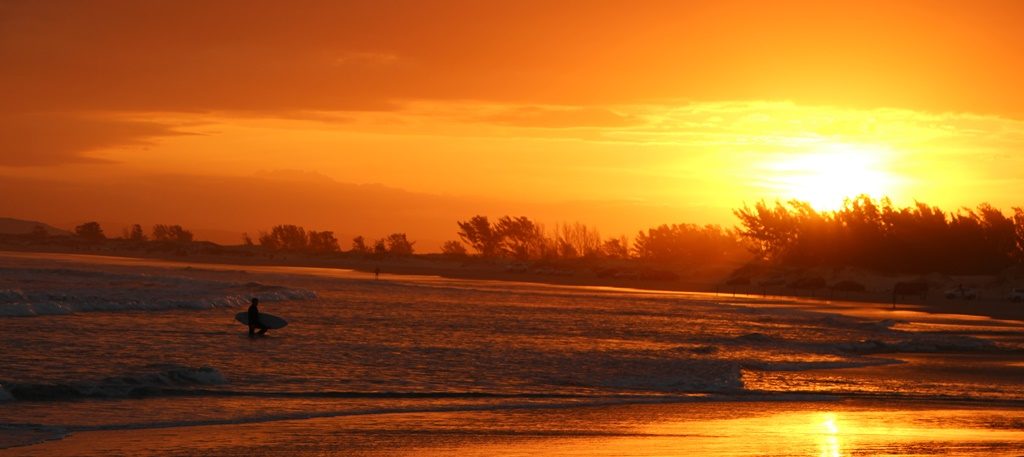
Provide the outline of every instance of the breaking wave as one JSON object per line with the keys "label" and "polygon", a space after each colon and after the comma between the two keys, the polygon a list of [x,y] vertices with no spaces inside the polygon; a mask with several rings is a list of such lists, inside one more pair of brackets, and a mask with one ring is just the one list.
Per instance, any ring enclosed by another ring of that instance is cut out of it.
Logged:
{"label": "breaking wave", "polygon": [[154,371],[146,373],[104,378],[99,380],[53,384],[25,383],[10,382],[4,383],[2,391],[6,393],[8,400],[30,400],[35,401],[68,400],[86,398],[127,398],[159,395],[167,391],[179,391],[183,389],[227,384],[224,376],[216,369],[209,367],[189,367],[174,365],[156,365],[151,367]]}

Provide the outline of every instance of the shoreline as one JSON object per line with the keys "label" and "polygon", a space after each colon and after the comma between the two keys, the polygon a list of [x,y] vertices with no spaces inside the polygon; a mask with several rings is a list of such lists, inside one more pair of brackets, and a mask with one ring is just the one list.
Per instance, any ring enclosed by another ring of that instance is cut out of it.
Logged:
{"label": "shoreline", "polygon": [[710,293],[724,297],[747,297],[786,300],[812,301],[825,305],[835,302],[848,302],[881,305],[896,311],[914,310],[935,314],[959,314],[1009,320],[1024,321],[1024,303],[1013,303],[1004,299],[982,296],[974,300],[947,299],[937,290],[923,299],[902,297],[893,305],[892,293],[874,290],[862,292],[842,292],[823,288],[807,290],[793,289],[782,286],[724,285],[726,279],[740,265],[719,265],[706,268],[683,269],[677,279],[653,279],[598,277],[592,272],[596,266],[578,262],[573,269],[554,270],[544,273],[509,269],[515,262],[488,261],[474,258],[452,259],[436,255],[425,255],[403,258],[364,258],[341,255],[329,258],[297,254],[241,255],[209,254],[168,255],[167,253],[120,249],[95,250],[69,249],[39,249],[7,245],[0,247],[0,252],[107,256],[201,264],[224,264],[244,266],[272,266],[346,269],[364,273],[371,279],[378,267],[383,278],[390,274],[439,277],[453,279],[523,282],[549,285],[622,288],[652,291]]}

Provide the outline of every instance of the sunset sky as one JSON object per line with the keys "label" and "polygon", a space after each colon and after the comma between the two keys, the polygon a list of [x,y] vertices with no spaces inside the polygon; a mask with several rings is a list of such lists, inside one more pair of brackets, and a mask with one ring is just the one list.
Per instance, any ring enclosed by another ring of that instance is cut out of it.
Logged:
{"label": "sunset sky", "polygon": [[631,234],[657,223],[704,222],[733,225],[732,208],[762,199],[799,198],[828,210],[852,194],[889,195],[900,205],[919,200],[951,209],[987,201],[1004,209],[1023,205],[1024,173],[1024,1],[881,1],[837,2],[685,1],[644,2],[570,1],[192,1],[7,1],[0,1],[0,216],[34,219],[65,226],[96,218],[116,234],[123,223],[182,223],[218,241],[235,242],[240,234],[287,222],[372,238],[404,230],[426,250],[455,235],[455,220],[477,214],[524,214],[550,224],[577,220],[598,226],[605,235]]}

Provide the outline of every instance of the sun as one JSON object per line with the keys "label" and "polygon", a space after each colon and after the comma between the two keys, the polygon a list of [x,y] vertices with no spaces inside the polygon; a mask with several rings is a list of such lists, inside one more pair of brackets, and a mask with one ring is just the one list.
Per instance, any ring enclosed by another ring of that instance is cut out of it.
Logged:
{"label": "sun", "polygon": [[891,194],[895,180],[894,175],[886,170],[886,160],[889,154],[888,149],[883,147],[842,143],[829,143],[817,146],[809,152],[776,163],[771,167],[775,175],[769,180],[784,198],[793,198],[810,203],[817,210],[834,210],[842,207],[844,200],[864,194],[878,199]]}

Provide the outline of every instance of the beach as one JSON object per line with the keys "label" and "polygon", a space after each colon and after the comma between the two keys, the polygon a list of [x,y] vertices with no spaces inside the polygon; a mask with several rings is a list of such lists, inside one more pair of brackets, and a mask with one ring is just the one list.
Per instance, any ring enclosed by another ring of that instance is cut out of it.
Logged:
{"label": "beach", "polygon": [[[748,455],[1024,455],[1024,322],[973,315],[923,312],[920,307],[890,308],[889,304],[546,284],[384,273],[378,281],[365,272],[332,268],[201,263],[59,254],[0,253],[0,309],[6,337],[0,343],[5,363],[0,366],[0,456],[99,455]],[[252,339],[233,318],[254,296],[262,297],[261,311],[288,318],[289,326]]]}
{"label": "beach", "polygon": [[725,457],[1024,456],[1024,90],[1024,1],[474,1],[0,0],[0,448],[0,457],[399,456]]}
{"label": "beach", "polygon": [[[150,260],[185,266],[230,265],[234,268],[290,266],[354,271],[368,277],[378,270],[385,275],[419,276],[474,280],[520,282],[569,286],[605,287],[640,290],[713,293],[718,297],[728,298],[742,296],[839,304],[852,302],[866,308],[909,309],[938,313],[975,315],[1003,319],[1024,320],[1024,304],[1008,300],[1008,293],[1015,287],[1024,288],[1024,277],[1017,274],[956,276],[883,273],[848,267],[786,268],[764,268],[759,275],[738,275],[747,263],[739,261],[689,265],[646,265],[630,261],[597,261],[584,259],[552,264],[541,262],[515,262],[504,259],[454,258],[436,254],[395,257],[381,257],[346,254],[332,256],[269,252],[255,248],[249,251],[221,250],[217,253],[205,253],[200,249],[193,249],[186,255],[102,246],[70,248],[53,245],[32,246],[7,243],[0,246],[0,251],[10,256],[26,255],[59,258],[86,256],[137,259],[133,264]],[[864,286],[863,291],[843,291],[822,287],[810,289],[788,286],[808,278],[823,278],[828,285],[850,280]],[[894,296],[892,287],[899,281],[920,281],[931,282],[931,292],[924,295]],[[632,275],[597,275],[595,271],[617,269],[625,272],[664,271],[676,276],[670,279],[643,278]],[[945,292],[965,284],[978,294],[970,300],[947,298]],[[732,277],[746,278],[748,284],[727,284]]]}

